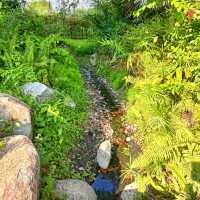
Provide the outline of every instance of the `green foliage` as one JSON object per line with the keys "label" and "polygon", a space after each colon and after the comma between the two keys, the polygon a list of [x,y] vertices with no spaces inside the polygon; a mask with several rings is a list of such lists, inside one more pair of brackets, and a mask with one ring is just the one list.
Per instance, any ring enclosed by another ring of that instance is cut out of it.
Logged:
{"label": "green foliage", "polygon": [[[47,103],[49,104],[38,105],[35,107],[34,128],[37,132],[37,135],[35,135],[35,143],[38,150],[40,154],[41,159],[42,173],[42,182],[43,188],[41,192],[41,199],[48,199],[52,197],[52,192],[49,188],[52,184],[53,179],[61,179],[64,177],[74,177],[73,171],[70,167],[70,162],[67,156],[70,150],[80,137],[80,129],[78,128],[84,120],[86,116],[82,108],[70,109],[64,104],[65,100],[65,96],[59,94],[57,98],[52,102]],[[49,184],[49,179],[51,181]]]}
{"label": "green foliage", "polygon": [[127,55],[127,51],[126,50],[118,38],[118,40],[112,39],[114,40],[110,39],[102,39],[104,40],[100,41],[101,46],[103,49],[105,54],[106,52],[111,58],[111,63],[114,62],[115,62],[119,59],[125,57]]}
{"label": "green foliage", "polygon": [[20,1],[18,0],[1,0],[0,3],[1,6],[0,7],[2,7],[2,9],[15,9],[20,7]]}
{"label": "green foliage", "polygon": [[[171,1],[163,0],[147,0],[147,1],[142,7],[141,5],[139,9],[134,10],[133,15],[136,17],[138,17],[144,14],[145,12],[146,11],[160,9],[158,8],[164,7],[166,9],[170,8],[174,8],[179,12],[186,12],[191,9],[198,9],[199,7],[198,1],[188,2],[190,1],[182,0],[169,0]],[[198,10],[197,11],[199,14]]]}
{"label": "green foliage", "polygon": [[65,39],[64,42],[64,44],[68,46],[78,55],[85,55],[94,53],[96,49],[97,44],[96,41],[88,40],[84,39],[80,40],[69,39]]}
{"label": "green foliage", "polygon": [[114,0],[116,1],[108,0],[104,0],[98,1],[98,0],[93,2],[95,2],[95,7],[92,11],[94,12],[88,13],[86,19],[88,19],[94,27],[97,37],[104,38],[114,38],[116,37],[123,32],[123,28],[124,30],[126,26],[126,24],[122,18],[122,13],[120,5],[122,1],[120,0]]}
{"label": "green foliage", "polygon": [[199,132],[199,111],[200,107],[198,97],[198,85],[199,51],[198,45],[199,37],[198,31],[199,27],[199,23],[198,19],[194,17],[191,22],[184,13],[182,13],[177,9],[172,8],[162,16],[158,15],[151,19],[146,19],[146,21],[131,29],[124,35],[125,46],[129,44],[133,45],[127,58],[127,68],[129,75],[126,80],[130,87],[127,93],[128,106],[127,109],[127,119],[130,123],[137,124],[138,130],[134,136],[135,140],[141,146],[141,153],[130,156],[135,158],[127,171],[134,175],[140,191],[144,192],[147,186],[154,188],[157,192],[173,194],[173,199],[193,199],[197,198],[199,187],[198,174],[195,172],[200,170],[199,165],[199,151],[200,145],[199,141],[200,137]]}
{"label": "green foliage", "polygon": [[[40,195],[41,199],[54,199],[53,188],[55,178],[81,177],[70,168],[69,152],[81,137],[81,125],[87,117],[86,113],[87,99],[84,92],[82,79],[76,62],[71,53],[78,55],[88,55],[97,51],[100,59],[97,68],[97,72],[108,79],[115,89],[123,89],[126,85],[127,95],[127,110],[125,118],[131,124],[137,124],[138,130],[131,136],[142,150],[133,153],[130,146],[127,150],[130,156],[130,162],[125,172],[126,176],[133,175],[138,185],[141,198],[147,195],[146,190],[148,186],[161,200],[163,195],[171,199],[197,199],[200,191],[199,177],[200,163],[199,157],[200,145],[199,125],[200,121],[200,98],[199,94],[200,66],[200,39],[199,2],[192,2],[172,0],[168,2],[161,0],[149,0],[142,6],[138,6],[138,1],[104,1],[97,1],[96,7],[76,21],[76,17],[69,17],[53,15],[44,17],[35,15],[26,11],[22,12],[19,10],[7,12],[0,10],[0,91],[11,94],[26,102],[33,109],[34,137],[34,142],[39,152],[41,159],[42,183]],[[20,87],[23,83],[38,81],[55,89],[57,95],[51,100],[40,105],[33,98],[23,96]],[[98,43],[94,40],[76,40],[68,39],[71,33],[70,24],[79,28],[85,26],[92,31],[93,36],[98,37]],[[70,108],[66,105],[70,98],[76,102],[76,108]],[[130,18],[130,13],[133,13],[134,22],[139,24],[130,24],[124,17]],[[43,6],[47,9],[47,2]],[[6,127],[9,132],[10,127]]]}
{"label": "green foliage", "polygon": [[[175,1],[149,0],[145,4],[132,10],[134,19],[137,17],[142,19],[137,26],[128,25],[122,26],[116,31],[115,23],[116,17],[110,25],[112,34],[105,34],[103,39],[100,43],[99,55],[103,62],[99,62],[98,73],[107,78],[118,89],[118,82],[121,88],[126,82],[127,90],[127,110],[126,119],[129,123],[138,125],[138,131],[132,136],[141,148],[141,152],[132,153],[131,146],[128,149],[132,162],[128,166],[124,173],[129,176],[134,176],[139,188],[140,194],[149,195],[145,192],[147,187],[156,191],[154,195],[166,196],[170,199],[197,199],[199,194],[198,192],[200,188],[198,171],[200,170],[199,150],[200,146],[199,124],[200,118],[199,111],[200,107],[199,100],[199,65],[200,61],[199,46],[199,32],[200,28],[199,15],[199,6],[198,2]],[[121,32],[121,31],[125,26],[127,31]],[[109,5],[112,1],[106,1]],[[107,10],[106,4],[102,4]],[[96,19],[104,19],[100,17]]]}
{"label": "green foliage", "polygon": [[127,72],[121,70],[113,69],[112,69],[106,65],[102,63],[98,66],[97,73],[107,79],[112,85],[112,86],[115,90],[119,90],[119,89],[123,88],[123,87],[125,84],[125,77],[127,74]]}
{"label": "green foliage", "polygon": [[[81,137],[81,130],[80,128],[86,117],[87,98],[84,91],[82,79],[76,62],[74,58],[68,50],[60,47],[64,43],[64,39],[58,35],[53,35],[45,36],[41,31],[33,30],[35,26],[39,23],[43,30],[45,21],[40,17],[24,21],[25,16],[30,16],[26,13],[22,13],[16,12],[16,15],[9,13],[3,15],[3,20],[0,25],[1,32],[0,37],[0,92],[7,93],[17,97],[28,104],[32,110],[32,118],[34,138],[33,141],[39,153],[41,161],[41,184],[40,199],[54,199],[53,189],[54,185],[54,180],[64,178],[76,177],[70,165],[69,153],[71,149]],[[21,90],[21,86],[25,83],[35,81],[43,83],[54,89],[56,94],[54,98],[44,103],[39,103],[33,98],[24,96]],[[69,108],[68,103],[69,99],[74,101],[78,105],[74,108]],[[8,132],[11,128],[7,127]],[[28,33],[25,31],[32,30]]]}

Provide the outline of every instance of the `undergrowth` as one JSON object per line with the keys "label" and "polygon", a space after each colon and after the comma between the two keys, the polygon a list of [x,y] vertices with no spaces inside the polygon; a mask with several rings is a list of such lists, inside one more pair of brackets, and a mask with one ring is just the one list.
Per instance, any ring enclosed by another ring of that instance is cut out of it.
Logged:
{"label": "undergrowth", "polygon": [[[199,15],[199,7],[198,3],[172,0],[166,8],[163,7],[163,13],[159,12],[159,7],[165,5],[163,1],[149,1],[143,6],[134,10],[134,17],[138,17],[142,19],[138,24],[134,26],[127,24],[125,32],[116,36],[112,35],[101,40],[101,46],[103,50],[99,52],[99,57],[101,61],[98,66],[99,72],[109,80],[116,88],[126,86],[126,113],[125,118],[128,123],[137,126],[137,131],[130,136],[140,147],[140,151],[132,153],[130,145],[125,151],[129,153],[130,161],[127,160],[127,168],[123,170],[123,178],[129,177],[137,183],[138,189],[138,198],[143,199],[149,197],[173,199],[198,199],[200,187],[198,171],[200,171],[199,148],[200,148],[199,141],[200,137],[199,132],[199,110],[200,106],[199,97],[199,65],[200,61],[199,44],[199,32],[200,28]],[[148,18],[143,16],[144,12],[149,12]],[[116,82],[119,78],[120,85],[116,87]],[[118,30],[113,25],[113,33]],[[121,74],[116,76],[117,71]]]}
{"label": "undergrowth", "polygon": [[[75,173],[71,168],[70,163],[69,152],[82,136],[81,128],[82,124],[87,118],[86,109],[88,102],[83,86],[83,81],[78,68],[76,61],[70,52],[61,45],[65,39],[58,35],[43,32],[44,29],[45,19],[35,17],[30,19],[28,14],[19,12],[14,13],[2,13],[2,20],[0,24],[0,30],[4,30],[0,32],[0,91],[17,97],[31,107],[34,138],[33,141],[38,151],[41,162],[41,182],[40,199],[54,199],[54,180],[76,177],[83,178],[81,174]],[[20,87],[26,83],[36,81],[45,84],[55,90],[55,97],[47,102],[39,103],[33,98],[24,96]],[[75,102],[76,107],[72,108],[68,106],[68,102],[69,98]],[[35,27],[41,29],[38,32]]]}
{"label": "undergrowth", "polygon": [[[41,199],[54,199],[53,189],[54,179],[80,176],[70,168],[69,151],[81,137],[81,125],[87,117],[86,109],[88,101],[83,88],[83,84],[77,64],[72,54],[81,55],[96,53],[97,57],[96,72],[109,80],[115,89],[126,90],[126,112],[124,117],[126,122],[137,126],[137,131],[129,136],[140,148],[137,153],[130,151],[131,146],[124,150],[130,158],[127,162],[127,168],[122,171],[123,178],[129,177],[136,182],[138,189],[138,199],[151,198],[164,199],[191,200],[199,198],[200,184],[199,174],[200,170],[200,137],[199,133],[200,111],[199,80],[200,64],[200,34],[199,2],[194,1],[190,2],[173,0],[169,1],[160,0],[148,1],[144,4],[139,1],[96,1],[96,7],[84,19],[90,20],[93,27],[94,38],[87,40],[75,40],[63,38],[69,30],[64,26],[65,20],[60,23],[50,23],[47,18],[21,11],[9,12],[1,11],[0,24],[0,91],[16,96],[27,103],[33,109],[34,141],[41,157],[42,185],[40,195]],[[32,98],[23,96],[20,88],[24,83],[38,81],[47,85],[57,91],[54,99],[45,103],[39,104]],[[74,109],[67,106],[66,102],[69,97],[73,99],[77,105]]]}

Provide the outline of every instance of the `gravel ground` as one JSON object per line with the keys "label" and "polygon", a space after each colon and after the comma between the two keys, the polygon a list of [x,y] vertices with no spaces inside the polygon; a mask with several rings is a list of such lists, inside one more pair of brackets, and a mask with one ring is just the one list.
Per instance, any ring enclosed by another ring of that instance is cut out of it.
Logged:
{"label": "gravel ground", "polygon": [[[97,172],[98,168],[97,164],[96,159],[97,150],[101,142],[102,142],[106,139],[112,139],[113,134],[113,130],[111,127],[111,122],[112,118],[110,112],[111,112],[109,103],[105,98],[103,92],[98,84],[97,80],[90,70],[86,68],[82,68],[81,71],[83,77],[85,81],[85,86],[88,94],[90,98],[90,105],[88,109],[89,113],[89,119],[83,128],[83,133],[85,134],[82,141],[73,149],[70,156],[73,168],[77,172],[79,171],[85,178],[87,182],[92,182]],[[107,98],[112,98],[111,96]],[[89,172],[85,174],[85,172]]]}

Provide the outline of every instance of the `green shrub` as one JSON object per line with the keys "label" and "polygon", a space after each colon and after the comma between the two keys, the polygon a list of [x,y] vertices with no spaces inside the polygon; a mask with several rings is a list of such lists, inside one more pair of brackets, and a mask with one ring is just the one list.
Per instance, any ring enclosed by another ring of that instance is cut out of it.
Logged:
{"label": "green shrub", "polygon": [[[26,30],[33,30],[36,25],[29,17],[25,22],[23,21],[27,13],[17,13],[11,16],[9,12],[8,15],[4,14],[4,21],[0,24],[0,28],[4,30],[0,34],[1,37],[0,42],[0,92],[7,93],[17,97],[29,105],[32,110],[32,118],[34,138],[33,141],[39,153],[41,164],[41,183],[40,198],[45,200],[54,199],[53,188],[55,179],[76,177],[70,165],[70,161],[68,156],[71,149],[82,136],[80,127],[87,117],[86,113],[87,103],[87,98],[83,86],[83,81],[74,58],[69,51],[60,47],[60,45],[64,39],[57,35],[53,35],[45,36],[36,30],[27,34]],[[21,91],[21,87],[24,83],[37,81],[47,85],[55,90],[55,96],[53,99],[43,103],[39,103],[33,98],[24,96]],[[76,103],[76,108],[70,108],[67,104],[68,99],[72,99]],[[43,27],[45,22],[42,18],[38,18],[39,24]],[[13,24],[16,21],[17,25]]]}
{"label": "green shrub", "polygon": [[[199,49],[197,44],[199,40],[197,32],[198,23],[195,18],[193,22],[189,22],[183,14],[172,8],[164,17],[158,15],[131,29],[124,35],[124,39],[133,45],[132,50],[129,54],[127,64],[127,69],[131,78],[127,79],[131,86],[128,90],[127,97],[128,104],[126,117],[129,122],[138,126],[138,130],[134,135],[135,141],[141,146],[141,152],[137,155],[130,155],[133,161],[127,172],[134,176],[140,191],[144,193],[147,186],[154,188],[159,193],[172,195],[174,199],[196,199],[199,188],[199,183],[193,172],[200,169],[198,167],[194,168],[194,163],[199,163],[199,152],[194,149],[199,149],[199,109],[200,107],[198,99],[198,84],[195,80],[199,78],[195,71],[199,66]],[[195,28],[193,28],[195,22]]]}

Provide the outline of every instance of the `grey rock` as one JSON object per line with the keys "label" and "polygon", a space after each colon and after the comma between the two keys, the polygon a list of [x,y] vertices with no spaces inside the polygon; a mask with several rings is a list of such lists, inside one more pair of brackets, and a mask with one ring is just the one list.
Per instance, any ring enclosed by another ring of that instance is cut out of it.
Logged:
{"label": "grey rock", "polygon": [[28,96],[28,95],[33,97],[37,99],[37,101],[42,102],[46,101],[47,100],[48,100],[53,97],[54,93],[54,90],[41,83],[37,82],[29,82],[31,83],[27,83],[22,86],[23,93]]}
{"label": "grey rock", "polygon": [[[20,124],[16,123],[17,125],[16,124],[13,130],[13,134],[16,135],[25,135],[29,137],[30,138],[32,138],[32,127],[30,123],[26,124],[22,124],[22,123]],[[29,133],[31,134],[26,134]]]}
{"label": "grey rock", "polygon": [[14,97],[6,94],[0,93],[0,136],[4,136],[5,134],[5,130],[6,126],[9,126],[12,131],[9,133],[12,135],[24,135],[30,138],[32,138],[32,134],[31,115],[31,111],[29,107],[25,104]]}
{"label": "grey rock", "polygon": [[84,171],[85,169],[83,167],[79,167],[79,171]]}
{"label": "grey rock", "polygon": [[97,153],[97,161],[100,167],[104,169],[107,169],[110,163],[111,157],[111,142],[109,140],[105,140],[107,141],[102,142],[99,147]]}
{"label": "grey rock", "polygon": [[58,197],[63,198],[67,200],[97,200],[97,197],[93,189],[90,185],[83,181],[79,180],[72,179],[68,179],[66,180],[60,180],[56,181],[55,186],[55,192]]}
{"label": "grey rock", "polygon": [[134,196],[135,198],[137,194],[137,188],[136,183],[131,183],[133,184],[126,185],[121,194],[121,200],[134,200]]}

